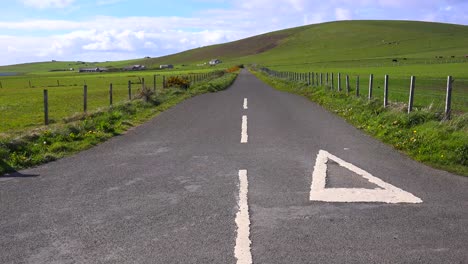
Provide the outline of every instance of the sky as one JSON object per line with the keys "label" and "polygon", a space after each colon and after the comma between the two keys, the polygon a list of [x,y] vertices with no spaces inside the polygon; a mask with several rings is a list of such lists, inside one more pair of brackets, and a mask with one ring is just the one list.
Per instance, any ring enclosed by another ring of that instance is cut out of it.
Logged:
{"label": "sky", "polygon": [[6,65],[29,62],[56,60],[65,61],[109,61],[161,56],[199,47],[232,41],[277,30],[305,25],[338,20],[361,20],[365,19],[392,20],[413,20],[451,23],[468,25],[468,0],[297,0],[239,0],[235,1],[215,0],[148,0],[144,1],[132,0],[9,0],[2,4],[2,15],[0,19],[0,65]]}

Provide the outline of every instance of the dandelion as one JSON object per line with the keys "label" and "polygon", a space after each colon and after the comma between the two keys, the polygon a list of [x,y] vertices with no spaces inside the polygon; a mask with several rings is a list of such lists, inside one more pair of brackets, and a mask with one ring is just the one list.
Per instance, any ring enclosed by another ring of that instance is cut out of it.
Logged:
{"label": "dandelion", "polygon": [[417,133],[416,129],[415,131],[414,129],[413,133]]}

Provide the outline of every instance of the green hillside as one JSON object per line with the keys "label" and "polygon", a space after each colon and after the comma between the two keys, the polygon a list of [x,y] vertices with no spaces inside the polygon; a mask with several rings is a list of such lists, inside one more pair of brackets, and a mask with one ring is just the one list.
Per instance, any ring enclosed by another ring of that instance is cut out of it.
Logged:
{"label": "green hillside", "polygon": [[[143,64],[155,68],[162,64],[185,64],[193,67],[214,58],[218,58],[227,63],[255,63],[277,67],[298,65],[300,69],[305,66],[309,67],[339,67],[372,66],[373,64],[392,65],[393,59],[397,59],[399,63],[412,64],[459,62],[467,62],[468,48],[468,26],[438,23],[407,21],[339,21],[312,25],[277,31],[228,43],[198,48],[167,56],[149,59],[138,59],[130,61],[100,63],[91,65],[120,67],[130,64]],[[56,63],[48,62],[0,67],[0,72],[18,72],[47,71],[59,68],[78,67],[75,62]]]}
{"label": "green hillside", "polygon": [[366,63],[387,62],[391,64],[393,59],[403,60],[407,63],[419,63],[427,61],[465,60],[468,53],[468,26],[438,23],[407,21],[340,21],[306,26],[274,32],[229,43],[191,50],[169,56],[153,59],[152,63],[193,63],[208,60],[212,58],[219,58],[227,62],[256,63],[274,65],[309,64],[331,63],[338,66],[356,65]]}

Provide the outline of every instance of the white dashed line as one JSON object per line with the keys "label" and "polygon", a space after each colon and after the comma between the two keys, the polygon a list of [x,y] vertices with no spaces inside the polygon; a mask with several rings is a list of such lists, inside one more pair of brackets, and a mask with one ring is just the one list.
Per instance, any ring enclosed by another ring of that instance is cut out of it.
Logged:
{"label": "white dashed line", "polygon": [[247,125],[247,117],[245,114],[242,118],[242,126],[241,139],[241,143],[246,143],[248,142]]}
{"label": "white dashed line", "polygon": [[248,109],[248,102],[247,98],[244,98],[243,108],[246,109]]}
{"label": "white dashed line", "polygon": [[238,227],[237,232],[236,243],[234,251],[235,256],[238,264],[248,264],[252,263],[252,257],[250,248],[251,244],[250,237],[250,223],[248,203],[248,185],[247,170],[239,170],[239,202],[238,200],[239,211],[237,212],[235,221]]}

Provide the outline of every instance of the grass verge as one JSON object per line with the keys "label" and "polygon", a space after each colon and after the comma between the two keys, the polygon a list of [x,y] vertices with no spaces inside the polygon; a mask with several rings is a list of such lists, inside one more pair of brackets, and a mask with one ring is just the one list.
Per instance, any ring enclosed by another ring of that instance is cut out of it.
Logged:
{"label": "grass verge", "polygon": [[52,161],[91,147],[112,137],[123,133],[130,128],[146,121],[173,106],[191,97],[205,93],[220,91],[225,89],[231,85],[237,76],[237,73],[226,73],[221,77],[198,83],[188,89],[172,88],[165,89],[156,96],[145,93],[149,96],[148,100],[139,99],[122,103],[109,108],[102,109],[91,113],[77,115],[64,119],[63,123],[37,129],[14,136],[10,135],[3,135],[0,139],[0,175],[18,170]]}
{"label": "grass verge", "polygon": [[321,105],[326,109],[337,114],[358,128],[403,152],[414,159],[434,167],[458,174],[468,176],[468,113],[459,114],[448,121],[442,121],[442,116],[428,108],[423,108],[415,111],[408,115],[405,111],[407,109],[401,104],[394,104],[387,108],[383,108],[383,103],[379,98],[370,101],[365,98],[357,98],[342,92],[329,91],[322,87],[311,87],[303,83],[292,82],[281,79],[273,78],[263,73],[252,71],[257,77],[278,90],[302,95]]}

